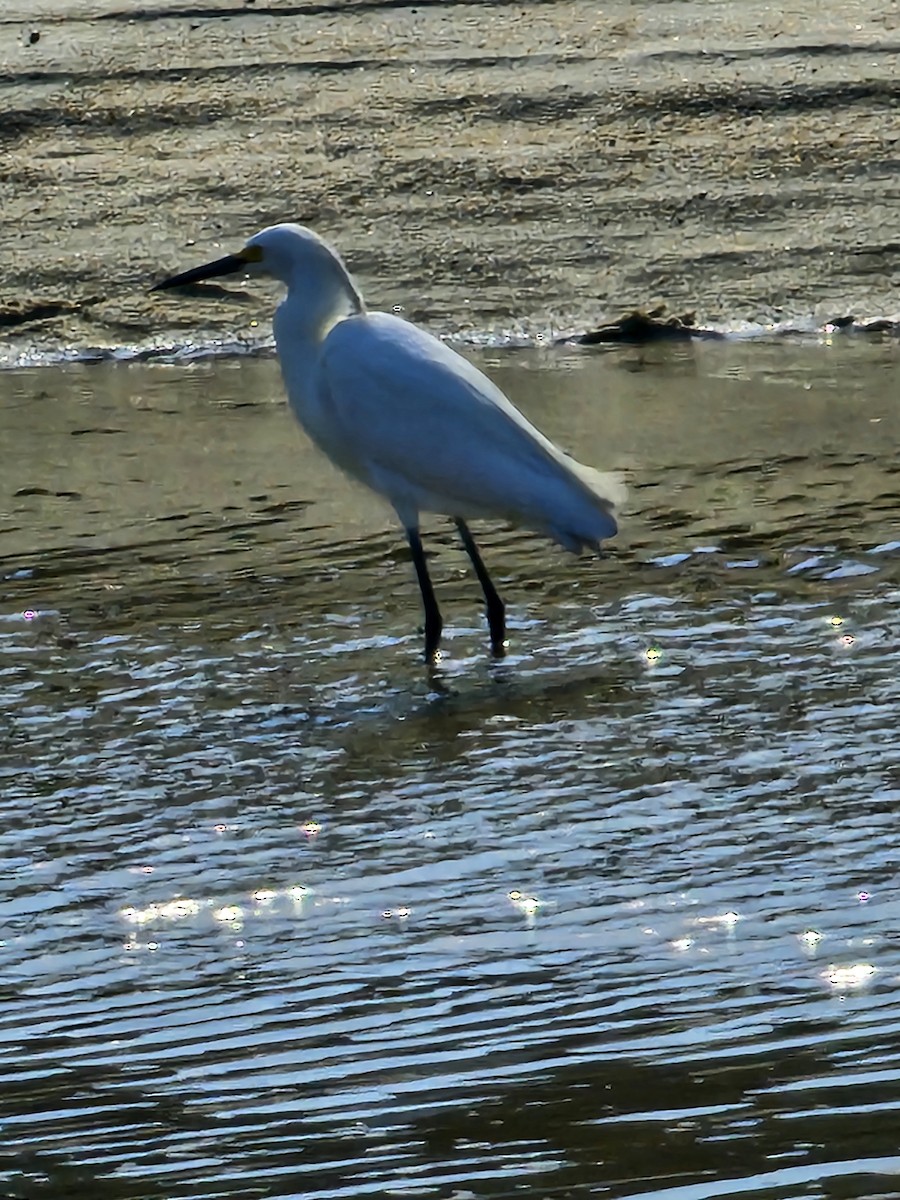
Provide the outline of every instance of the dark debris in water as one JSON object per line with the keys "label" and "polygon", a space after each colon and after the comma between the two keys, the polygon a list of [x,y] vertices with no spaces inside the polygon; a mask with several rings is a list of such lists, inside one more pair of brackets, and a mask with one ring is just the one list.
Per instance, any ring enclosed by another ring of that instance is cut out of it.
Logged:
{"label": "dark debris in water", "polygon": [[[560,339],[558,344],[573,344],[588,345],[611,344],[641,345],[661,341],[726,340],[730,335],[726,332],[696,325],[696,312],[691,311],[680,314],[668,314],[666,305],[662,304],[648,311],[636,309],[586,332]],[[813,332],[828,334],[839,333],[860,335],[900,337],[900,317],[885,317],[861,319],[852,314],[831,319]],[[771,329],[761,327],[760,336],[794,337],[809,336],[812,330],[799,324],[786,323]]]}
{"label": "dark debris in water", "polygon": [[836,318],[826,323],[825,328],[826,332],[835,331],[858,334],[867,334],[871,335],[884,334],[894,337],[900,337],[900,318],[875,318],[867,320],[861,320],[851,314],[843,317]]}
{"label": "dark debris in water", "polygon": [[611,343],[638,344],[667,340],[687,341],[693,339],[722,340],[726,336],[722,332],[696,326],[696,313],[690,312],[679,315],[666,315],[667,309],[665,305],[661,305],[647,312],[637,309],[595,329],[563,340],[568,343],[587,345]]}

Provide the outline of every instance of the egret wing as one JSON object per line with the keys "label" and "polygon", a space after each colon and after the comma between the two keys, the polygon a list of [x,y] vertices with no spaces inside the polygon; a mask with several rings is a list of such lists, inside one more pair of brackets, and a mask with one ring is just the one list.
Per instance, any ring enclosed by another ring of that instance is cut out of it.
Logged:
{"label": "egret wing", "polygon": [[340,464],[389,497],[401,513],[424,510],[459,516],[500,516],[550,533],[566,544],[597,541],[614,533],[615,481],[568,458],[525,419],[487,377],[444,344],[410,324],[387,314],[369,314],[342,321],[330,332],[323,346],[317,383],[320,406],[328,411],[332,445],[325,447]]}

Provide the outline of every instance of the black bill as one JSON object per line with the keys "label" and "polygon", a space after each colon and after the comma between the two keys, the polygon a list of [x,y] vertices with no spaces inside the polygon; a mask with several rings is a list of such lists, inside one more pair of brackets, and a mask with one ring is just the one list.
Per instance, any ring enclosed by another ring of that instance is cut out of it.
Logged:
{"label": "black bill", "polygon": [[166,279],[152,286],[149,291],[163,290],[181,286],[188,286],[206,280],[239,272],[247,268],[247,260],[240,254],[232,254],[206,264],[186,271]]}

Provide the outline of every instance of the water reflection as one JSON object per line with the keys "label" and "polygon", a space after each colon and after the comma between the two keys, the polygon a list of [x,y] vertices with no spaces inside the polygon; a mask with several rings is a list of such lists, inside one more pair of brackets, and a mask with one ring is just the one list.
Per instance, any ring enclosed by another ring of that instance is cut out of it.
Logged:
{"label": "water reflection", "polygon": [[0,845],[6,870],[0,907],[2,1188],[11,1196],[510,1195],[868,1197],[897,1195],[897,903],[895,838],[900,762],[896,741],[897,418],[885,347],[849,348],[844,359],[762,347],[706,349],[673,372],[665,361],[624,373],[616,356],[491,355],[489,368],[543,426],[587,460],[630,471],[633,497],[622,537],[603,562],[570,559],[522,534],[492,530],[485,549],[511,603],[512,655],[499,665],[486,656],[478,591],[450,534],[435,526],[435,579],[447,604],[449,662],[436,680],[420,668],[415,592],[398,532],[305,448],[279,403],[271,363],[179,371],[138,368],[7,376],[4,405],[15,453],[4,461],[3,621],[0,625]]}

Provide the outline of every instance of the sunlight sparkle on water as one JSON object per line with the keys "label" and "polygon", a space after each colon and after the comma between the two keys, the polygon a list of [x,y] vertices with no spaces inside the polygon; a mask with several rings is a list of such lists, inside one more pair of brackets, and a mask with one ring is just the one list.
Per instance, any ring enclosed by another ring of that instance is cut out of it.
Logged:
{"label": "sunlight sparkle on water", "polygon": [[508,892],[508,898],[518,910],[531,920],[537,911],[542,905],[542,901],[535,897],[526,895],[516,890]]}
{"label": "sunlight sparkle on water", "polygon": [[401,906],[393,909],[387,909],[382,912],[382,916],[386,919],[398,919],[402,921],[406,920],[411,914],[411,909],[405,906]]}
{"label": "sunlight sparkle on water", "polygon": [[695,924],[715,926],[730,929],[735,927],[743,918],[737,913],[733,911],[728,911],[724,913],[708,917],[699,917],[695,919]]}
{"label": "sunlight sparkle on water", "polygon": [[160,920],[173,921],[195,916],[200,912],[200,905],[199,901],[183,898],[177,898],[171,901],[162,903],[153,903],[142,909],[138,909],[132,906],[122,909],[119,914],[122,919],[132,924],[141,925]]}
{"label": "sunlight sparkle on water", "polygon": [[242,923],[243,911],[238,905],[227,905],[213,911],[213,915],[214,919],[223,923],[236,926]]}
{"label": "sunlight sparkle on water", "polygon": [[840,991],[855,990],[859,989],[869,982],[876,972],[876,968],[868,963],[857,963],[846,966],[830,964],[823,973],[823,977],[829,982],[834,989]]}
{"label": "sunlight sparkle on water", "polygon": [[[199,900],[182,897],[177,897],[169,901],[151,903],[143,907],[127,906],[119,910],[119,918],[135,926],[141,926],[156,922],[167,922],[183,920],[198,916],[202,910],[211,910],[212,917],[217,921],[227,924],[242,923],[245,913],[241,905],[233,904],[214,907],[216,899]],[[254,915],[260,917],[281,897],[291,901],[298,907],[311,891],[302,885],[296,885],[281,891],[269,888],[259,888],[250,893],[249,898],[255,906]]]}

